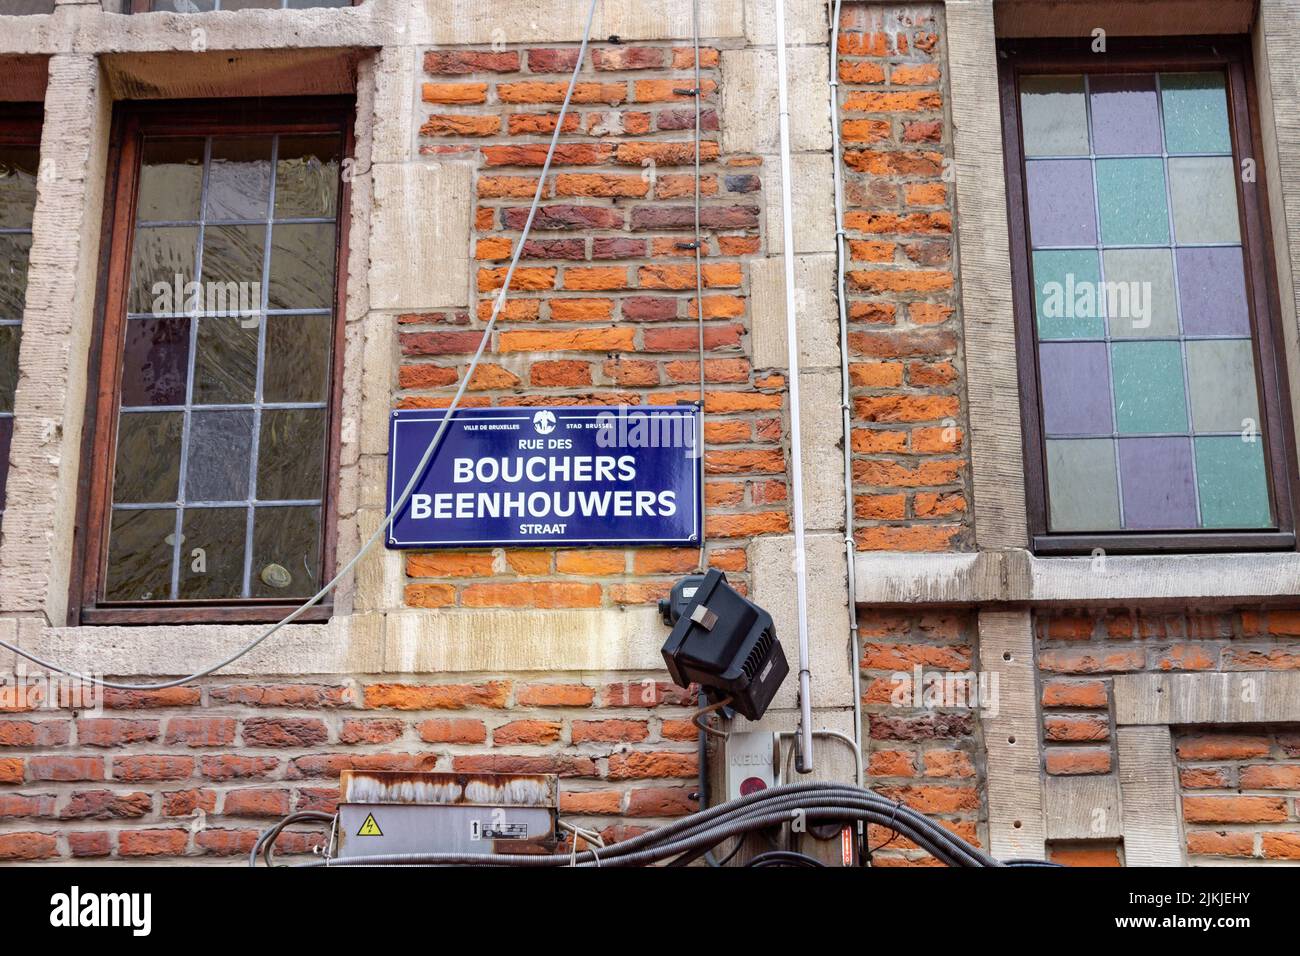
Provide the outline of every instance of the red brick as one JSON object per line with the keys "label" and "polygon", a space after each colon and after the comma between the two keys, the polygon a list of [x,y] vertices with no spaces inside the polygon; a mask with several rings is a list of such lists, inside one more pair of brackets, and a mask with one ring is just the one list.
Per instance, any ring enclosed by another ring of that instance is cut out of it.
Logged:
{"label": "red brick", "polygon": [[365,687],[364,698],[366,708],[390,708],[402,710],[424,710],[463,709],[471,707],[501,708],[506,706],[510,686],[508,682],[494,681],[478,685],[430,685],[372,684]]}
{"label": "red brick", "polygon": [[178,717],[168,720],[166,734],[166,744],[194,747],[225,746],[232,744],[235,738],[236,722],[233,718],[219,717],[206,718],[194,717]]}
{"label": "red brick", "polygon": [[104,759],[99,757],[82,757],[38,756],[28,759],[28,770],[32,780],[43,781],[91,781],[104,779]]}
{"label": "red brick", "polygon": [[430,743],[480,744],[486,741],[487,730],[484,721],[471,719],[431,719],[420,722],[415,728],[421,740]]}
{"label": "red brick", "polygon": [[184,829],[147,829],[143,830],[125,830],[118,834],[118,855],[122,857],[175,856],[184,854],[188,844],[188,831]]}
{"label": "red brick", "polygon": [[0,860],[17,861],[26,861],[46,859],[57,856],[57,837],[52,834],[31,832],[0,833]]}
{"label": "red brick", "polygon": [[244,789],[231,791],[226,794],[223,803],[223,813],[232,816],[259,817],[283,817],[289,813],[289,795],[287,791],[266,789]]}

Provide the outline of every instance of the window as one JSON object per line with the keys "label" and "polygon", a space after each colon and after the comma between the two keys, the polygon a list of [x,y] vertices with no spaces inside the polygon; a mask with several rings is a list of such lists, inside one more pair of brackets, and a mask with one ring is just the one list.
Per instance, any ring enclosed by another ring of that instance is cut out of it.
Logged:
{"label": "window", "polygon": [[169,12],[190,13],[209,12],[217,10],[272,9],[299,9],[329,7],[344,7],[354,5],[354,0],[129,0],[132,12]]}
{"label": "window", "polygon": [[181,114],[156,106],[124,112],[117,118],[119,169],[108,273],[94,451],[82,618],[84,622],[158,620],[163,610],[178,619],[261,620],[316,592],[330,565],[332,467],[337,458],[335,427],[340,259],[338,225],[346,213],[341,178],[346,115],[340,103],[299,101],[255,114],[207,107]]}
{"label": "window", "polygon": [[14,422],[14,401],[18,375],[18,354],[27,283],[28,261],[32,238],[32,221],[36,198],[40,128],[40,110],[0,105],[0,516],[3,515],[9,454]]}
{"label": "window", "polygon": [[53,12],[56,0],[0,0],[0,16],[8,16],[42,14],[49,14]]}
{"label": "window", "polygon": [[1021,44],[1003,51],[1002,90],[1030,525],[1039,552],[1293,548],[1288,407],[1275,355],[1280,351],[1274,297],[1242,45],[1233,39],[1164,47],[1077,53],[1075,47]]}

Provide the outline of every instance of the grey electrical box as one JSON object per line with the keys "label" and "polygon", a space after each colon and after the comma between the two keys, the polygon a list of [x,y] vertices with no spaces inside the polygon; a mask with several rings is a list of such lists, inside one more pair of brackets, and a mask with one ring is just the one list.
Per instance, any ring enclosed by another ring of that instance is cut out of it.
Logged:
{"label": "grey electrical box", "polygon": [[727,800],[732,800],[775,786],[777,778],[776,766],[779,738],[772,731],[730,732],[725,744]]}
{"label": "grey electrical box", "polygon": [[522,853],[555,852],[558,781],[554,775],[470,774],[427,772],[378,772],[347,770],[341,772],[337,854],[339,858],[407,853]]}

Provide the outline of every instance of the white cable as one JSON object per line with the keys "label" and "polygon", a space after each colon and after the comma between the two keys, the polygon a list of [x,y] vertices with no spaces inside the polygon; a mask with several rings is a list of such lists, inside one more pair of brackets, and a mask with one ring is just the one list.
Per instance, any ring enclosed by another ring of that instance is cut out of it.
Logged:
{"label": "white cable", "polygon": [[524,248],[545,188],[545,183],[582,65],[584,61],[598,0],[591,0],[579,52],[559,114],[533,199],[501,288],[477,349],[440,424],[403,491],[384,520],[360,549],[329,582],[307,601],[235,653],[219,662],[185,677],[153,684],[133,684],[110,681],[79,673],[34,655],[9,642],[0,640],[0,647],[47,669],[102,687],[130,691],[160,690],[183,685],[209,675],[243,657],[285,626],[293,622],[332,591],[354,569],[361,559],[381,538],[395,517],[405,505],[429,464],[473,375],[490,339]]}

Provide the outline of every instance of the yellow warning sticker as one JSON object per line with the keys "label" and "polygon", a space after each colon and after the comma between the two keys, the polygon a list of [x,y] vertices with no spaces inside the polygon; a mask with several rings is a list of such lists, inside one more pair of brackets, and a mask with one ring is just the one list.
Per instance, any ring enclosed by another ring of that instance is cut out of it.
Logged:
{"label": "yellow warning sticker", "polygon": [[377,823],[372,813],[368,815],[357,833],[357,836],[383,836],[382,832]]}

